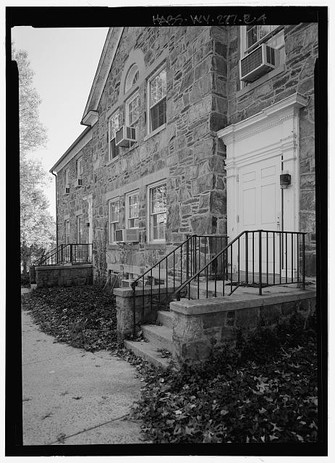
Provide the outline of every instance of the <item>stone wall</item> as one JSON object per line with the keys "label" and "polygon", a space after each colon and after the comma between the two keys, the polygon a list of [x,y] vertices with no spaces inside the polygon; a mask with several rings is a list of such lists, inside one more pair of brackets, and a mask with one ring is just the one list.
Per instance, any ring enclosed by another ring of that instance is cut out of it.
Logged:
{"label": "stone wall", "polygon": [[[314,112],[314,65],[317,54],[317,24],[284,26],[286,61],[284,67],[261,78],[246,88],[240,89],[238,65],[240,56],[240,27],[196,27],[124,28],[122,36],[99,103],[97,123],[92,127],[92,139],[69,163],[58,175],[58,243],[64,242],[64,221],[69,217],[71,224],[71,242],[76,242],[76,214],[82,213],[85,225],[88,221],[88,202],[83,198],[92,193],[93,199],[93,222],[94,263],[97,276],[105,277],[108,270],[137,275],[157,261],[170,249],[172,244],[182,242],[187,234],[226,234],[226,190],[225,147],[215,133],[226,126],[246,118],[295,92],[309,97],[309,104],[301,111],[300,126],[300,229],[307,232],[308,258],[306,264],[308,274],[313,274],[313,262],[315,258],[315,197]],[[108,162],[108,118],[118,107],[124,116],[125,100],[123,89],[125,66],[131,64],[132,56],[140,56],[143,63],[139,82],[140,112],[137,142],[128,148],[124,147],[116,159]],[[108,200],[118,196],[121,204],[120,228],[125,228],[125,194],[135,189],[139,191],[140,207],[140,241],[134,244],[112,245],[108,244]],[[167,64],[167,124],[154,134],[147,134],[147,79],[163,61]],[[167,179],[167,221],[166,244],[148,244],[148,184]],[[83,187],[76,187],[72,183],[69,196],[64,194],[65,168],[70,166],[70,178],[74,181],[76,177],[76,159],[83,155],[84,163]],[[88,232],[84,226],[85,241]]]}
{"label": "stone wall", "polygon": [[306,317],[315,311],[316,292],[305,290],[291,294],[259,297],[250,295],[248,300],[243,296],[231,298],[225,297],[202,300],[189,300],[185,299],[170,304],[170,309],[173,315],[173,340],[176,358],[180,362],[187,360],[197,360],[207,358],[214,346],[218,347],[226,342],[234,342],[239,331],[246,333],[255,329],[260,325],[265,326],[273,326],[280,321],[289,318],[292,314],[297,312]]}
{"label": "stone wall", "polygon": [[77,266],[73,266],[39,266],[35,268],[36,274],[36,279],[37,287],[69,286],[81,286],[93,284],[93,265],[83,265]]}
{"label": "stone wall", "polygon": [[[140,244],[118,246],[106,244],[106,265],[109,270],[138,274],[165,254],[171,243],[181,243],[187,233],[209,234],[224,234],[226,230],[224,151],[219,149],[215,131],[224,125],[226,105],[225,85],[226,77],[226,61],[221,43],[227,34],[222,30],[218,38],[213,36],[211,28],[205,27],[147,28],[125,29],[98,108],[99,120],[93,128],[93,158],[95,183],[94,214],[95,240],[101,242],[106,238],[106,226],[108,218],[108,197],[119,196],[121,203],[120,229],[125,227],[124,207],[125,192],[135,188],[139,190],[140,204]],[[124,102],[122,98],[122,73],[128,57],[134,50],[142,52],[146,70],[166,56],[167,82],[167,123],[165,128],[152,136],[146,136],[146,100],[147,84],[146,79],[139,83],[140,113],[138,140],[131,148],[121,148],[121,154],[115,161],[108,162],[107,124],[110,111],[118,107],[124,112]],[[148,219],[147,186],[151,181],[166,179],[168,211],[167,218],[166,245],[148,244],[147,217]],[[105,251],[101,245],[101,255]]]}
{"label": "stone wall", "polygon": [[228,125],[245,119],[259,112],[263,109],[281,100],[294,93],[299,93],[309,99],[306,107],[300,110],[299,142],[300,194],[300,213],[299,217],[300,225],[299,229],[308,233],[306,241],[307,247],[306,270],[307,275],[315,275],[315,234],[316,230],[315,209],[315,162],[314,73],[315,62],[318,55],[318,27],[316,23],[284,26],[284,35],[286,60],[280,71],[273,71],[244,88],[240,89],[239,74],[239,57],[240,39],[239,28],[229,28],[229,37],[227,58],[228,62]]}

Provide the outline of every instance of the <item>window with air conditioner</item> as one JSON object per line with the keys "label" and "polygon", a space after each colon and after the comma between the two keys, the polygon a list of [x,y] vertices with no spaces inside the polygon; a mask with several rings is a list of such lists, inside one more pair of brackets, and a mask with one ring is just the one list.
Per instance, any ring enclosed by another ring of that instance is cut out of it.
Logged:
{"label": "window with air conditioner", "polygon": [[120,210],[120,206],[119,199],[114,199],[109,202],[109,244],[114,244],[118,241],[119,241],[118,237],[116,233],[120,228],[119,220]]}
{"label": "window with air conditioner", "polygon": [[158,242],[165,242],[165,238],[167,217],[167,205],[166,186],[165,182],[150,186],[148,190],[149,195],[149,241],[153,243]]}
{"label": "window with air conditioner", "polygon": [[116,143],[116,134],[119,129],[120,129],[121,125],[121,116],[119,112],[120,111],[116,111],[109,119],[109,128],[108,132],[109,140],[109,147],[108,160],[110,161],[117,157],[119,154],[119,148]]}
{"label": "window with air conditioner", "polygon": [[249,84],[275,69],[285,62],[285,52],[284,33],[283,26],[273,25],[257,25],[255,26],[247,26],[241,27],[241,44],[240,75],[242,86]]}
{"label": "window with air conditioner", "polygon": [[167,86],[166,69],[162,68],[149,79],[148,84],[148,132],[151,133],[156,131],[161,127],[165,125],[166,121],[166,96]]}

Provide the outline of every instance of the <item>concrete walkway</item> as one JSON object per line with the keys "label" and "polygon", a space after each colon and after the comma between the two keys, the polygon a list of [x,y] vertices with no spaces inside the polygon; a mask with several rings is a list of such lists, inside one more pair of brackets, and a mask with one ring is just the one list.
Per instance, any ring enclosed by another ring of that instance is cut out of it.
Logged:
{"label": "concrete walkway", "polygon": [[42,445],[123,444],[142,443],[140,432],[140,423],[131,421],[128,416],[131,404],[139,398],[142,383],[136,373],[136,369],[127,362],[105,351],[92,353],[55,342],[54,338],[41,332],[33,322],[29,312],[22,311],[22,356],[23,390],[23,445]]}

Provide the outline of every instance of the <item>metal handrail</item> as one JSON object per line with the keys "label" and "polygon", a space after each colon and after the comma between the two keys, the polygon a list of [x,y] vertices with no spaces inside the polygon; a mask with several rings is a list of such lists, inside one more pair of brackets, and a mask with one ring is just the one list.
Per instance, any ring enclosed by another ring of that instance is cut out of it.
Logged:
{"label": "metal handrail", "polygon": [[56,248],[51,251],[40,260],[38,264],[39,266],[52,265],[63,264],[90,263],[92,262],[91,255],[92,257],[93,243],[69,243],[67,244],[61,244]]}
{"label": "metal handrail", "polygon": [[[150,313],[152,313],[154,296],[158,298],[158,304],[161,305],[170,302],[169,294],[173,294],[179,286],[183,283],[183,279],[188,280],[190,276],[196,272],[198,268],[202,266],[202,261],[207,262],[208,256],[212,256],[215,253],[211,251],[214,246],[217,254],[217,242],[226,245],[227,235],[200,235],[192,234],[176,247],[157,262],[130,284],[133,291],[133,319],[134,333],[135,335],[136,301],[136,288],[141,281],[142,293],[142,311],[141,320],[144,321],[145,293],[145,286],[150,290]],[[162,288],[164,287],[164,302]],[[168,263],[172,264],[170,270]]]}
{"label": "metal handrail", "polygon": [[[216,271],[214,275],[209,275],[209,269],[214,266],[217,269],[217,263],[221,258],[224,263],[223,271],[221,277],[226,277],[229,275],[228,268],[228,261],[230,256],[231,273],[230,287],[231,285],[230,295],[242,284],[258,286],[260,295],[262,295],[262,288],[264,285],[271,286],[284,283],[289,284],[301,283],[303,289],[305,289],[305,238],[306,232],[285,231],[271,230],[245,230],[238,235],[223,249],[205,265],[180,286],[174,294],[174,297],[179,301],[181,292],[188,288],[188,298],[190,298],[191,283],[198,279],[197,294],[199,300],[200,286],[200,276],[203,275],[206,279],[206,298],[209,298],[209,276],[211,276],[215,283],[214,288],[214,298],[218,294],[217,287],[218,275]],[[269,280],[269,246],[268,244],[269,234],[272,234],[273,242],[272,252],[273,260],[273,279],[271,283]],[[276,283],[275,270],[275,255],[276,257],[275,238],[276,233],[280,235],[279,246],[279,272],[278,283]],[[245,255],[244,266],[246,277],[246,281],[242,281],[241,276],[241,237],[246,236],[245,247]],[[237,263],[237,281],[233,283],[233,273],[232,269],[233,257],[233,246],[236,242],[238,246]],[[255,233],[259,235],[258,244],[258,275],[258,282],[255,283]],[[263,281],[263,261],[262,252],[263,244],[262,240],[264,232],[266,239],[266,259],[265,263],[266,267],[266,280]],[[252,282],[249,282],[249,234],[252,235]],[[291,264],[291,278],[288,278],[288,264]],[[296,236],[296,254],[294,257],[294,236]],[[225,296],[224,280],[222,280],[222,295]],[[302,246],[301,269],[300,266],[300,244]],[[291,259],[292,260],[288,261],[288,251],[290,247]],[[285,269],[285,278],[281,276],[282,269]],[[294,263],[296,266],[296,278],[294,278]],[[289,234],[291,237],[291,243],[287,243]],[[300,235],[302,238],[302,243],[298,243]],[[300,273],[302,277],[300,281]]]}

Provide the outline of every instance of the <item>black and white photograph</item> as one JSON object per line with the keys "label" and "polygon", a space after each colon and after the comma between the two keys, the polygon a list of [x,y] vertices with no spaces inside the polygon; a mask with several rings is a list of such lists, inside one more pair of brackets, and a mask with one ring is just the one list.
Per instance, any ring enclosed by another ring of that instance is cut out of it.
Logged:
{"label": "black and white photograph", "polygon": [[6,6],[6,180],[7,215],[6,402],[6,456],[255,456],[327,456],[327,282],[327,48],[328,6],[141,6],[84,5]]}

